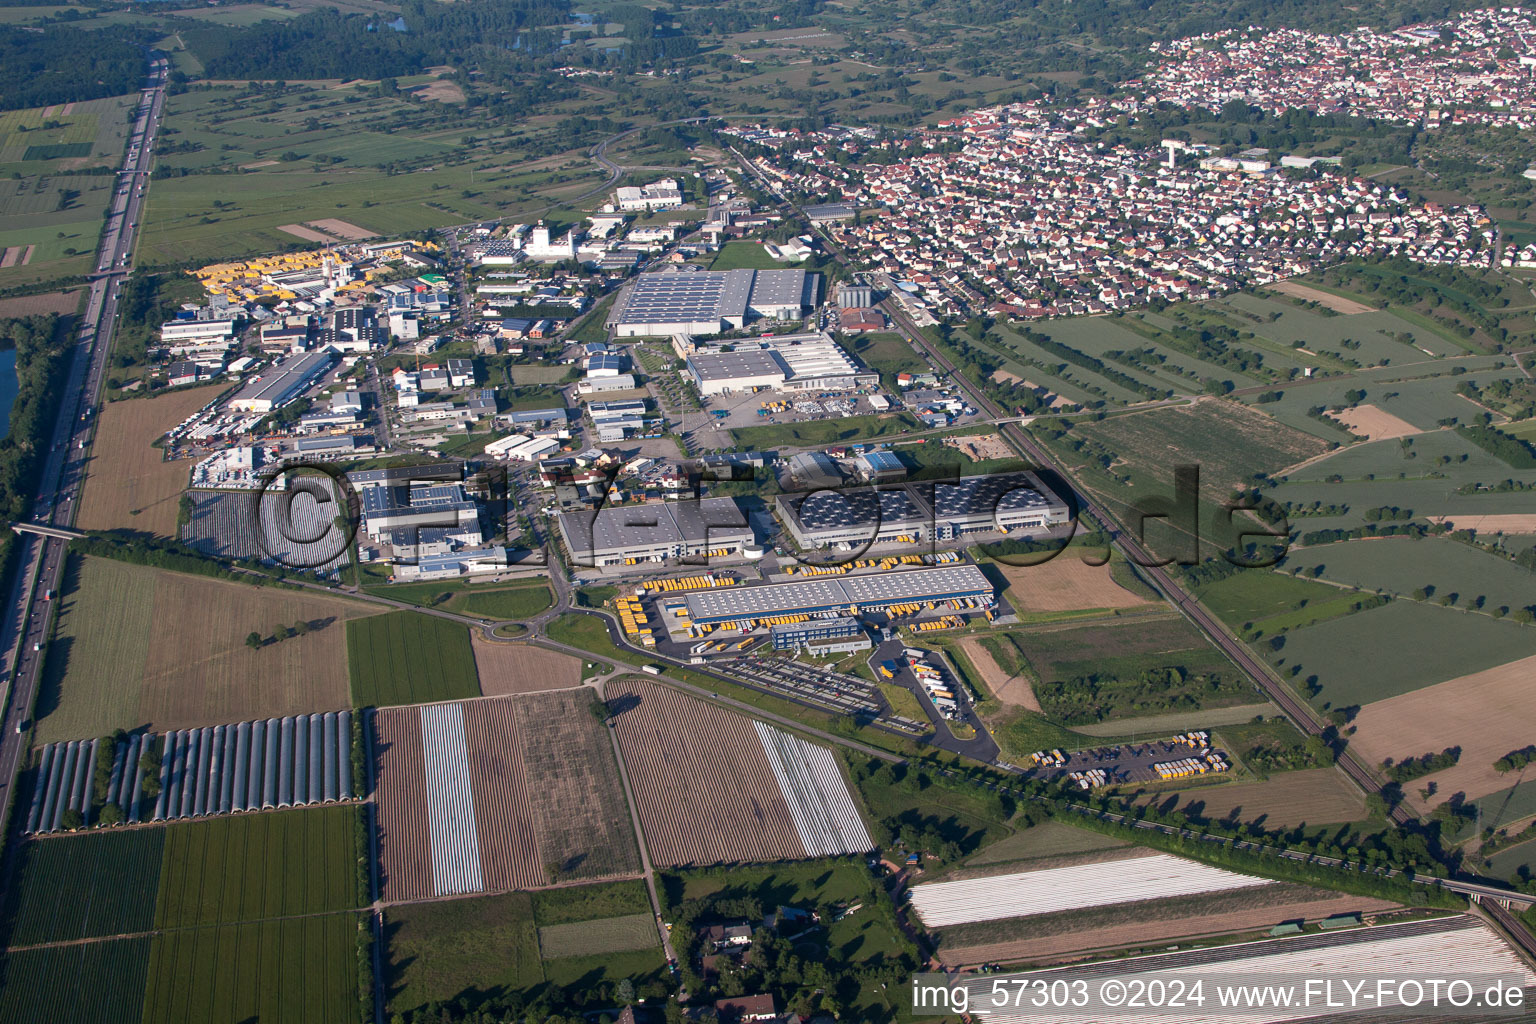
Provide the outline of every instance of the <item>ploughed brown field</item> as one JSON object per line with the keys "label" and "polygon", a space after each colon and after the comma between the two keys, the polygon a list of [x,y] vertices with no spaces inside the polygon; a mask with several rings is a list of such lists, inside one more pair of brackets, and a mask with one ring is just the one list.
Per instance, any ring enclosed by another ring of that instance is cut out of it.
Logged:
{"label": "ploughed brown field", "polygon": [[166,462],[153,442],[224,390],[225,385],[211,385],[144,399],[126,399],[108,403],[101,412],[92,440],[77,526],[86,530],[134,529],[173,538],[177,532],[178,500],[189,479],[191,461]]}
{"label": "ploughed brown field", "polygon": [[[484,889],[489,892],[536,888],[560,882],[632,877],[641,870],[632,825],[605,725],[589,708],[595,697],[587,690],[575,689],[542,694],[462,701],[469,776]],[[381,709],[375,716],[381,866],[385,900],[410,901],[434,896],[420,706]]]}
{"label": "ploughed brown field", "polygon": [[755,729],[750,720],[657,684],[635,679],[607,684],[605,696],[615,713],[616,730],[652,862],[660,866],[702,865],[804,858],[806,854]]}
{"label": "ploughed brown field", "polygon": [[468,701],[462,706],[471,782],[474,795],[476,829],[485,886],[488,891],[527,888],[545,884],[547,879],[538,855],[522,738],[519,732],[515,707],[507,700]]}
{"label": "ploughed brown field", "polygon": [[1147,599],[1124,588],[1113,579],[1110,565],[1094,566],[1086,564],[1075,550],[1069,549],[1055,557],[1036,565],[1009,565],[999,562],[996,567],[1009,581],[1007,600],[1020,612],[1052,612],[1103,608],[1118,609],[1141,607],[1151,603]]}
{"label": "ploughed brown field", "polygon": [[420,711],[415,708],[382,709],[373,716],[377,764],[378,832],[378,856],[383,893],[387,900],[421,899],[432,896],[433,884]]}
{"label": "ploughed brown field", "polygon": [[1036,713],[1044,712],[1033,690],[1030,680],[1023,674],[1010,675],[998,665],[990,652],[974,637],[966,637],[959,641],[960,648],[980,675],[987,690],[1000,702],[1007,705],[1021,707]]}
{"label": "ploughed brown field", "polygon": [[1366,817],[1364,797],[1335,767],[1278,772],[1264,781],[1212,785],[1176,791],[1157,791],[1137,799],[1139,803],[1156,802],[1160,807],[1176,797],[1178,807],[1187,811],[1193,808],[1208,819],[1218,820],[1234,813],[1245,821],[1258,820],[1271,827],[1358,821]]}
{"label": "ploughed brown field", "polygon": [[574,687],[581,685],[582,660],[574,656],[526,644],[495,643],[486,640],[477,633],[471,638],[482,693],[489,697]]}
{"label": "ploughed brown field", "polygon": [[[1419,778],[1403,787],[1409,801],[1427,810],[1459,793],[1471,800],[1502,790],[1532,775],[1531,771],[1500,773],[1492,765],[1502,757],[1531,743],[1536,737],[1531,714],[1531,680],[1536,677],[1536,655],[1364,705],[1354,720],[1356,731],[1350,744],[1368,764],[1375,765],[1389,758],[1399,760],[1459,745],[1462,756],[1454,767]],[[1420,794],[1432,780],[1437,787],[1426,801]]]}

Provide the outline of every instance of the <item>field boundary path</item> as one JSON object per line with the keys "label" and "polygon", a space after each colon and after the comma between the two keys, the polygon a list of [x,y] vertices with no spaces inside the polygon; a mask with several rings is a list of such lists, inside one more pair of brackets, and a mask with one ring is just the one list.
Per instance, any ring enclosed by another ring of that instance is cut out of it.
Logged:
{"label": "field boundary path", "polygon": [[612,718],[604,720],[604,727],[610,741],[617,765],[641,862],[642,872],[651,904],[657,929],[669,966],[678,962],[663,916],[656,885],[654,868],[650,860],[648,847],[640,819],[636,800]]}

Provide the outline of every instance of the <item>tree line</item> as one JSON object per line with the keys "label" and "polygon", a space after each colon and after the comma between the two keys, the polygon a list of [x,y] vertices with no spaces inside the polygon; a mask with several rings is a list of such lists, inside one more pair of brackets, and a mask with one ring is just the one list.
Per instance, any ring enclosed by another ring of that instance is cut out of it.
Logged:
{"label": "tree line", "polygon": [[90,31],[57,25],[40,30],[12,28],[0,32],[0,111],[88,100],[137,92],[148,70],[144,48],[150,38],[141,31],[120,26]]}

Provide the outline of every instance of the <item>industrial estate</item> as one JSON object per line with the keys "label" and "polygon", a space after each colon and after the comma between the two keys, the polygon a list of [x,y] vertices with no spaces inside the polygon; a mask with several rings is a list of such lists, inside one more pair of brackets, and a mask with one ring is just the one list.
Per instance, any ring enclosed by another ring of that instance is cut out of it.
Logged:
{"label": "industrial estate", "polygon": [[1536,12],[1456,3],[1214,9],[1190,0],[1155,5],[637,4],[95,1],[0,11],[0,503],[7,610],[0,636],[0,1024],[323,1021],[327,1024],[693,1024],[1148,1019],[1144,1007],[988,1007],[989,994],[1119,984],[1420,976],[1496,980],[1504,1007],[1477,1016],[1448,1003],[1198,1005],[1180,1020],[1501,1019],[1536,995],[1536,395]]}

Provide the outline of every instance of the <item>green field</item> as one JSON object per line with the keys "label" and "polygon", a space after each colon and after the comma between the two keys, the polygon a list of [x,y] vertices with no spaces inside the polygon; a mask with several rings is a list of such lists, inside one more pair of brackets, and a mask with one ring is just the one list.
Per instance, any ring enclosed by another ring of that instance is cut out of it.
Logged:
{"label": "green field", "polygon": [[867,367],[880,373],[882,386],[888,391],[897,391],[896,374],[903,372],[929,372],[929,365],[899,333],[867,333],[844,339],[846,345]]}
{"label": "green field", "polygon": [[[361,85],[344,87],[338,83],[294,83],[281,92],[269,88],[255,94],[236,84],[174,94],[168,104],[156,163],[171,172],[148,191],[140,259],[152,264],[215,260],[296,245],[300,240],[277,227],[334,217],[384,235],[410,234],[440,225],[499,217],[532,217],[549,211],[559,216],[579,196],[602,184],[602,172],[581,154],[582,140],[548,132],[548,122],[538,117],[510,121],[489,117],[483,108],[414,103]],[[239,189],[227,186],[229,173],[239,173]]]}
{"label": "green field", "polygon": [[540,927],[538,933],[540,953],[545,960],[553,960],[569,957],[581,957],[640,951],[659,947],[660,943],[654,914],[648,910],[636,914]]}
{"label": "green field", "polygon": [[1203,556],[1228,550],[1236,542],[1234,521],[1222,518],[1222,503],[1257,476],[1275,473],[1326,451],[1327,443],[1235,402],[1209,399],[1193,405],[1172,406],[1111,416],[1096,422],[1080,422],[1061,434],[1061,422],[1049,417],[1032,428],[1084,486],[1101,498],[1115,517],[1135,523],[1140,507],[1149,514],[1141,532],[1155,553],[1183,559],[1190,545],[1190,522],[1174,504],[1174,468],[1181,465],[1199,468],[1198,521]]}
{"label": "green field", "polygon": [[638,987],[645,982],[664,977],[665,957],[658,942],[656,947],[634,951],[559,958],[545,961],[543,967],[546,980],[552,984],[585,992],[605,983],[615,983],[627,977]]}
{"label": "green field", "polygon": [[920,428],[920,424],[906,412],[881,416],[869,415],[765,425],[731,429],[731,435],[738,447],[761,449],[788,445],[813,446],[857,439],[865,440],[896,435]]}
{"label": "green field", "polygon": [[528,893],[509,893],[501,895],[395,907],[386,914],[384,932],[388,1006],[394,1012],[413,1009],[436,1000],[449,1000],[470,989],[492,997],[533,987],[543,980],[531,899]]}
{"label": "green field", "polygon": [[356,707],[400,705],[479,696],[478,678],[466,626],[422,613],[400,611],[347,622],[347,637],[352,698]]}
{"label": "green field", "polygon": [[549,639],[631,665],[642,665],[650,663],[644,656],[615,647],[601,619],[595,615],[572,614],[568,613],[555,618],[546,626],[546,633]]}
{"label": "green field", "polygon": [[[133,723],[139,708],[139,683],[150,646],[156,586],[155,574],[124,563],[103,559],[72,559],[61,594],[54,638],[47,653],[35,716],[46,721],[46,733],[39,738],[58,740],[100,734],[105,722]],[[66,676],[73,681],[114,681],[114,686],[91,686],[108,700],[105,708],[97,700],[84,703],[62,700]]]}
{"label": "green field", "polygon": [[4,1024],[135,1024],[140,1020],[161,1021],[171,1018],[140,1015],[144,1002],[146,967],[151,957],[151,941],[147,938],[132,938],[9,952],[0,963],[0,1021]]}
{"label": "green field", "polygon": [[1278,771],[1297,770],[1326,766],[1333,759],[1313,744],[1309,749],[1307,739],[1288,720],[1280,717],[1272,717],[1263,721],[1220,727],[1214,733],[1215,743],[1232,753],[1254,772],[1267,775]]}
{"label": "green field", "polygon": [[219,818],[167,827],[159,898],[155,913],[156,927],[170,929],[346,910],[359,906],[354,829],[355,807],[324,807]]}
{"label": "green field", "polygon": [[5,911],[5,946],[20,946],[149,931],[154,924],[156,895],[160,876],[165,829],[153,828],[53,837],[27,842],[17,847],[17,873],[7,889]]}
{"label": "green field", "polygon": [[1399,599],[1386,606],[1288,633],[1283,648],[1270,657],[1283,676],[1303,688],[1315,676],[1313,703],[1340,708],[1372,702],[1536,654],[1536,627],[1495,620],[1487,616]]}
{"label": "green field", "polygon": [[391,599],[492,620],[528,619],[551,606],[553,598],[548,586],[538,581],[507,586],[471,586],[450,581],[446,583],[426,583],[394,584],[371,588],[371,592]]}
{"label": "green field", "polygon": [[1379,590],[1406,597],[1421,588],[1430,590],[1430,598],[1437,602],[1450,598],[1461,607],[1481,607],[1489,610],[1504,607],[1515,611],[1536,601],[1536,574],[1501,557],[1450,539],[1421,539],[1391,538],[1383,540],[1345,542],[1304,549],[1291,556],[1298,562],[1323,569],[1321,576],[1367,590]]}
{"label": "green field", "polygon": [[[1227,659],[1183,620],[1152,617],[1109,620],[1085,625],[1042,627],[1026,631],[1012,631],[995,637],[993,645],[1007,657],[1002,669],[1026,666],[1038,681],[1034,689],[1047,715],[1064,725],[1079,725],[1253,702],[1254,692]],[[1018,653],[1009,657],[1006,644],[1010,642]]]}
{"label": "green field", "polygon": [[233,924],[168,932],[154,939],[144,991],[144,1019],[150,1021],[198,1021],[210,1024],[245,1024],[252,1021],[294,1021],[318,1024],[356,1024],[359,1020],[357,931],[362,918],[358,914],[340,913],[315,916]]}
{"label": "green field", "polygon": [[[77,103],[67,115],[61,107],[0,112],[0,247],[33,248],[26,266],[19,264],[0,270],[0,288],[22,285],[89,271],[101,229],[103,212],[113,193],[114,179],[109,171],[120,165],[127,136],[128,114],[138,97],[126,95]],[[105,174],[59,173],[98,168],[109,169]]]}
{"label": "green field", "polygon": [[[464,993],[474,993],[473,999],[498,999],[514,992],[536,989],[546,980],[562,986],[582,981],[588,986],[622,977],[649,977],[663,965],[658,935],[643,881],[626,881],[402,906],[387,911],[385,927],[387,996],[391,1012],[407,1011],[436,1000],[450,1000]],[[570,944],[583,935],[589,940],[587,951],[578,956],[557,955],[580,946]],[[550,934],[555,945],[540,956],[540,933]]]}
{"label": "green field", "polygon": [[773,259],[759,242],[740,240],[729,242],[723,245],[710,264],[709,270],[756,269],[773,269],[794,265],[782,263]]}
{"label": "green field", "polygon": [[1341,592],[1337,587],[1294,577],[1284,573],[1259,569],[1240,572],[1196,589],[1197,597],[1232,629],[1242,629],[1248,624],[1314,604],[1338,599]]}
{"label": "green field", "polygon": [[590,885],[571,886],[542,890],[533,894],[533,908],[541,927],[649,912],[650,904],[645,884],[637,879]]}
{"label": "green field", "polygon": [[1121,847],[1127,845],[1123,840],[1053,820],[1048,820],[985,847],[964,862],[966,866],[979,866],[1032,860]]}

